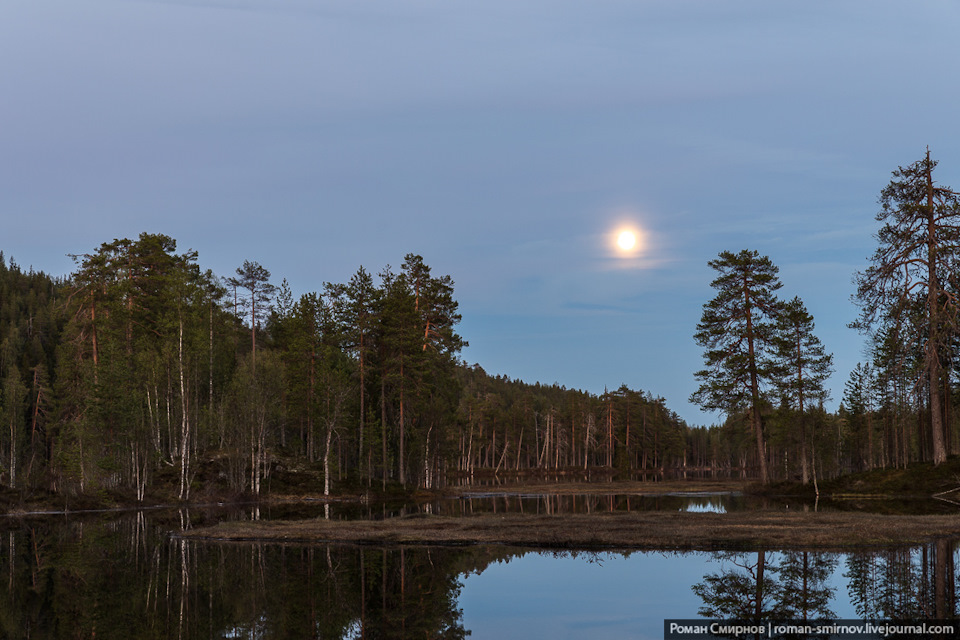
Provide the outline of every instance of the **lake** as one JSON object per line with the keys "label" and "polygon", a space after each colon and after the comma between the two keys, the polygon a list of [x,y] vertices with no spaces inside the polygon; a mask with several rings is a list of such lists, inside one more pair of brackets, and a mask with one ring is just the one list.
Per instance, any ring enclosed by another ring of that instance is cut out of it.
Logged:
{"label": "lake", "polygon": [[[705,552],[558,553],[498,546],[434,547],[384,547],[341,545],[222,544],[171,537],[170,532],[230,518],[286,517],[289,509],[193,509],[6,518],[0,530],[0,636],[14,638],[463,638],[570,638],[663,638],[663,618],[727,617],[754,610],[760,581],[761,610],[787,617],[809,616],[942,618],[956,616],[956,541],[835,553],[801,553],[773,549],[751,553]],[[719,496],[687,495],[670,497],[663,508],[728,509]],[[439,507],[449,510],[468,507],[461,499]],[[599,503],[616,506],[618,499],[602,499]],[[741,497],[731,495],[732,504],[741,505]],[[493,508],[492,504],[476,503],[475,508]]]}

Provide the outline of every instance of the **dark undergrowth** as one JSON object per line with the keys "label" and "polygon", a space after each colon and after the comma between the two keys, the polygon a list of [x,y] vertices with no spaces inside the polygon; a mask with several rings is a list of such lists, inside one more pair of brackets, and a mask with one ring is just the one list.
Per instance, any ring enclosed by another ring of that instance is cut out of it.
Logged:
{"label": "dark undergrowth", "polygon": [[[820,498],[869,498],[892,497],[907,499],[938,497],[960,499],[960,456],[952,456],[945,462],[937,466],[931,462],[913,463],[904,468],[876,469],[848,474],[835,478],[817,480]],[[753,487],[753,491],[763,494],[815,497],[815,490],[813,482],[806,485],[796,482],[779,482],[765,488],[758,485]]]}

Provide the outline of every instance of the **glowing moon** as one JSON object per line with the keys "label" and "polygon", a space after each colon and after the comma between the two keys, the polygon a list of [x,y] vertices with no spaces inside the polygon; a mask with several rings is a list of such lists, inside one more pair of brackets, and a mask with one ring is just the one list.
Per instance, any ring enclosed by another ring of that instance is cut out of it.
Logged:
{"label": "glowing moon", "polygon": [[637,241],[636,235],[634,232],[625,230],[619,233],[617,237],[617,246],[624,251],[630,251],[635,248]]}

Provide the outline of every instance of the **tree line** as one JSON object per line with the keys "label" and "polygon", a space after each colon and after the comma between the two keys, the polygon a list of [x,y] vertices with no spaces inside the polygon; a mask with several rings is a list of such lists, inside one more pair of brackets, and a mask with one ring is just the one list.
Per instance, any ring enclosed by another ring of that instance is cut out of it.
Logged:
{"label": "tree line", "polygon": [[135,239],[117,239],[74,257],[77,269],[66,278],[56,279],[0,258],[0,482],[21,491],[40,489],[67,495],[122,491],[141,501],[160,484],[185,501],[199,488],[259,495],[279,470],[312,470],[323,479],[322,490],[328,494],[335,483],[384,488],[390,483],[431,489],[476,473],[658,469],[682,467],[693,459],[692,431],[658,396],[624,387],[598,395],[553,385],[528,384],[466,365],[458,356],[467,342],[456,332],[460,317],[452,277],[435,275],[420,255],[407,255],[399,270],[386,266],[375,276],[361,266],[347,283],[325,283],[321,289],[295,298],[288,283],[273,284],[268,268],[247,260],[228,278],[200,268],[196,251],[179,252],[174,238],[146,232]]}
{"label": "tree line", "polygon": [[814,479],[882,467],[904,467],[913,461],[943,462],[960,447],[956,406],[958,398],[952,382],[960,355],[960,328],[958,324],[960,265],[960,194],[934,181],[935,162],[928,151],[922,160],[896,170],[879,197],[877,247],[866,268],[855,273],[852,299],[861,313],[849,326],[867,336],[865,362],[858,363],[847,380],[838,412],[829,415],[822,407],[828,393],[823,383],[833,373],[832,359],[814,333],[813,319],[798,297],[786,303],[775,295],[782,286],[774,262],[755,251],[723,252],[709,264],[718,274],[712,285],[717,295],[706,304],[694,338],[704,349],[704,369],[695,374],[701,384],[690,400],[706,409],[722,411],[726,415],[724,447],[737,441],[754,446],[752,453],[739,446],[743,466],[753,467],[763,483],[778,478]]}

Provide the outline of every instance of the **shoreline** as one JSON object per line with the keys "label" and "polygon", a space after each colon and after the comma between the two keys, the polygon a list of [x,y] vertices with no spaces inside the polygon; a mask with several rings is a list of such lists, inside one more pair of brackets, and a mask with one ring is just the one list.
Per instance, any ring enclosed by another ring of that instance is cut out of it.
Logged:
{"label": "shoreline", "polygon": [[258,497],[199,495],[196,502],[104,505],[78,504],[72,509],[30,509],[30,504],[6,512],[9,519],[149,510],[222,508],[341,504],[367,505],[429,503],[436,500],[537,496],[589,496],[666,497],[743,495],[802,502],[784,510],[775,504],[724,513],[685,511],[600,511],[593,513],[487,513],[447,516],[420,513],[379,520],[329,520],[288,512],[299,519],[221,521],[214,513],[202,518],[199,528],[169,532],[172,537],[217,543],[244,542],[291,544],[401,545],[430,546],[504,545],[556,550],[672,550],[851,549],[918,543],[947,538],[960,538],[960,502],[940,498],[955,505],[948,513],[923,515],[900,511],[882,514],[858,511],[860,501],[875,503],[880,496],[888,500],[890,509],[897,500],[932,499],[928,496],[866,493],[871,487],[855,487],[864,493],[821,495],[821,503],[844,503],[852,509],[817,511],[815,503],[795,494],[765,490],[754,482],[738,480],[606,481],[543,482],[530,480],[455,487],[439,491],[413,491],[403,495],[360,492],[332,495],[279,492]]}
{"label": "shoreline", "polygon": [[546,549],[745,550],[770,548],[811,549],[845,549],[928,542],[938,539],[960,537],[960,515],[907,516],[858,513],[757,511],[728,514],[689,512],[625,512],[555,515],[492,514],[461,517],[418,515],[373,521],[301,520],[293,521],[227,522],[174,534],[185,539],[214,542],[258,542],[297,544],[334,543],[368,545],[476,545],[491,544],[534,547]]}

